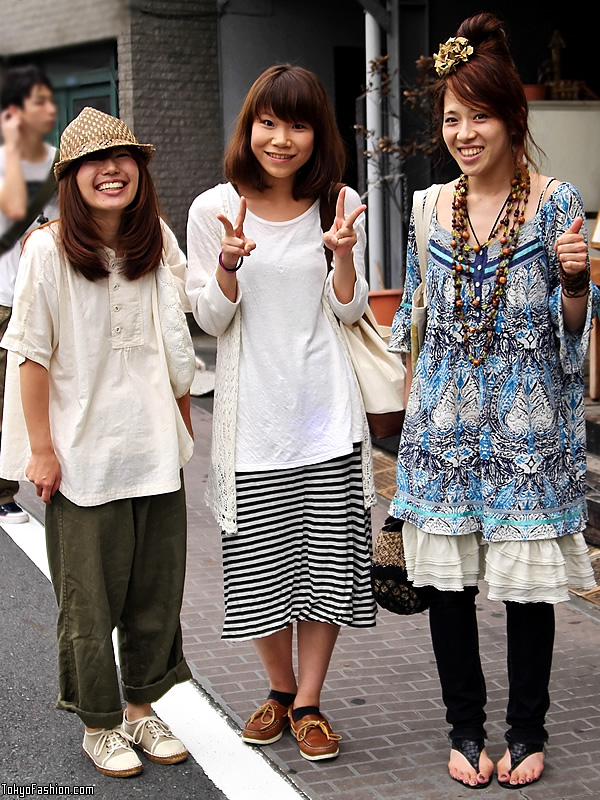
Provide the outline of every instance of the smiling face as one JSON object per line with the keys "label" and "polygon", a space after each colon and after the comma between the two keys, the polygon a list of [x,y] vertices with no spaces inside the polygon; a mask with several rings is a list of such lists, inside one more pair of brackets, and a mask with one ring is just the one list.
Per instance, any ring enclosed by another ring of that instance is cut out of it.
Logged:
{"label": "smiling face", "polygon": [[297,172],[311,157],[314,145],[314,130],[308,123],[284,121],[271,113],[263,112],[253,122],[251,133],[251,150],[264,173],[272,179],[292,182]]}
{"label": "smiling face", "polygon": [[139,181],[139,166],[127,147],[118,147],[107,150],[99,151],[84,158],[77,171],[76,182],[84,202],[94,216],[100,219],[116,215],[121,216],[123,212],[136,198]]}
{"label": "smiling face", "polygon": [[512,139],[504,122],[486,111],[474,109],[460,102],[452,92],[448,90],[445,95],[442,134],[449,151],[463,173],[469,176],[489,175],[496,171],[508,169],[512,170],[513,160]]}

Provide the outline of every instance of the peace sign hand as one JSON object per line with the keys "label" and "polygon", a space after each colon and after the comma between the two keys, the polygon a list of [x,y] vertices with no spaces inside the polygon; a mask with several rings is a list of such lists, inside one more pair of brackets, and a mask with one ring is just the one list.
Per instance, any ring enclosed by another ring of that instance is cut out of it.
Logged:
{"label": "peace sign hand", "polygon": [[247,207],[246,199],[242,196],[240,199],[240,207],[235,221],[233,225],[226,216],[218,213],[217,218],[222,224],[225,230],[221,242],[223,266],[228,269],[234,269],[241,258],[249,256],[251,252],[256,246],[255,242],[245,236],[243,230],[243,225],[245,218]]}
{"label": "peace sign hand", "polygon": [[346,217],[344,215],[344,206],[346,191],[346,186],[339,193],[336,205],[336,213],[333,224],[330,230],[324,234],[323,238],[326,246],[336,254],[336,258],[343,258],[349,255],[357,241],[357,234],[353,227],[357,219],[367,208],[364,204],[359,206]]}

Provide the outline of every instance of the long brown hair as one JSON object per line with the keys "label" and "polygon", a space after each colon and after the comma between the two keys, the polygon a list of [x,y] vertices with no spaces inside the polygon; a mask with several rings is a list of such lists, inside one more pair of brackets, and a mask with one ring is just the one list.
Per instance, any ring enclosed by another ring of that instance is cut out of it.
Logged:
{"label": "long brown hair", "polygon": [[[134,280],[156,269],[161,261],[163,243],[158,196],[143,153],[132,146],[129,151],[139,167],[139,182],[135,200],[123,211],[119,235],[120,245],[125,254],[125,261],[120,273],[129,280]],[[95,281],[107,276],[107,265],[104,258],[102,242],[99,229],[83,199],[76,181],[77,173],[83,159],[77,159],[67,168],[58,184],[58,197],[60,242],[67,259],[74,270],[90,281]]]}
{"label": "long brown hair", "polygon": [[259,76],[249,90],[237,119],[235,130],[225,152],[224,163],[225,177],[234,184],[241,183],[263,192],[269,185],[251,149],[251,132],[254,121],[262,113],[270,113],[287,122],[301,122],[309,124],[314,129],[314,145],[310,160],[297,171],[293,189],[293,198],[316,198],[329,192],[332,185],[342,180],[346,161],[345,147],[338,128],[333,109],[324,85],[314,73],[304,68],[283,63],[271,66]]}
{"label": "long brown hair", "polygon": [[463,22],[456,33],[456,37],[465,37],[474,50],[467,61],[458,65],[456,69],[440,79],[433,92],[434,123],[438,131],[442,127],[445,93],[449,89],[460,102],[472,108],[485,111],[504,122],[512,138],[514,166],[520,166],[524,159],[537,171],[535,159],[542,153],[531,136],[528,121],[528,106],[521,80],[509,50],[506,33],[501,22],[495,15],[486,12],[472,16]]}

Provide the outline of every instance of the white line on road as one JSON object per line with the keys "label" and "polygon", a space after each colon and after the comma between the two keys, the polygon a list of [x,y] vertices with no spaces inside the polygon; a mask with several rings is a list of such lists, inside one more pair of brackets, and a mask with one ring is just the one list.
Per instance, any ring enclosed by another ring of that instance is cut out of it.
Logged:
{"label": "white line on road", "polygon": [[[308,796],[293,784],[255,748],[243,743],[238,732],[231,727],[224,715],[196,683],[190,681],[174,687],[153,706],[162,719],[169,724],[173,731],[186,745],[190,753],[212,782],[231,800],[246,800],[253,797],[259,797],[263,800],[297,800]],[[49,580],[50,577],[46,551],[44,527],[32,517],[28,523],[0,526]]]}

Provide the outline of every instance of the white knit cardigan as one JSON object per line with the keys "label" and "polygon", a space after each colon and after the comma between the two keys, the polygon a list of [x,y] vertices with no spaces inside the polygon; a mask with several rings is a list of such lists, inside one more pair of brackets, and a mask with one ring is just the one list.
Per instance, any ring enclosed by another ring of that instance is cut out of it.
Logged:
{"label": "white knit cardigan", "polygon": [[[238,308],[228,328],[218,339],[218,355],[216,368],[211,453],[211,467],[209,471],[206,493],[206,501],[222,530],[226,534],[237,534],[237,513],[235,471],[235,453],[241,328],[240,317],[240,308]],[[376,496],[373,471],[371,439],[365,411],[362,405],[363,434],[361,447],[364,501],[366,509],[376,504]],[[347,347],[339,328],[338,320],[326,298],[332,275],[327,281],[323,297],[324,310],[342,346],[347,354]]]}

